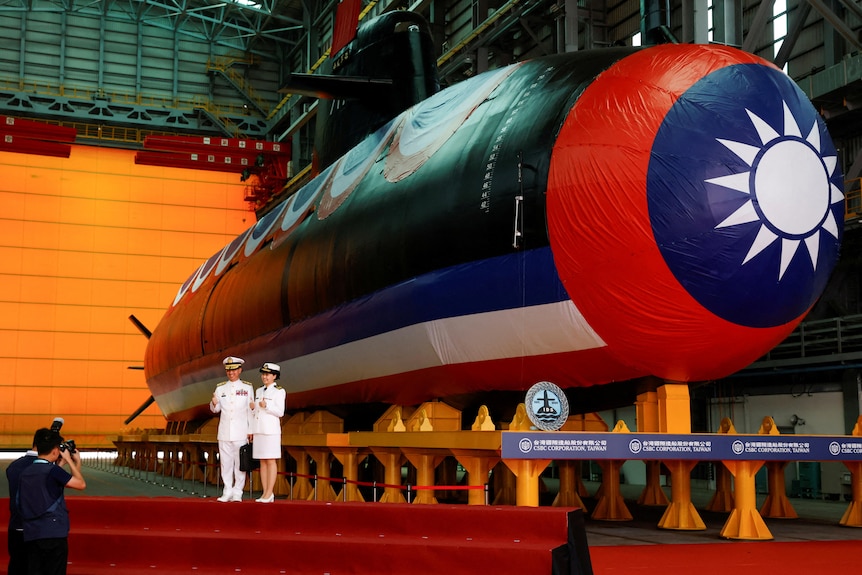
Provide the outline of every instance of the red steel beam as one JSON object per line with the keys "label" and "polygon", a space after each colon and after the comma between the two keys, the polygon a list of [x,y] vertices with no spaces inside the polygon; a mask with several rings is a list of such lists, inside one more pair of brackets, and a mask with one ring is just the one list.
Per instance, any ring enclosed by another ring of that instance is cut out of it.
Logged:
{"label": "red steel beam", "polygon": [[200,136],[159,136],[152,135],[145,137],[143,144],[144,149],[175,152],[187,152],[198,151],[202,153],[238,153],[246,155],[251,154],[271,154],[286,155],[290,154],[290,145],[285,143],[256,140]]}
{"label": "red steel beam", "polygon": [[58,126],[46,123],[5,116],[0,116],[0,135],[10,135],[24,137],[33,140],[38,140],[67,143],[72,143],[76,140],[77,130],[73,128]]}
{"label": "red steel beam", "polygon": [[169,167],[176,167],[190,169],[198,169],[238,173],[255,167],[256,156],[246,156],[219,154],[201,154],[192,152],[180,154],[175,154],[156,152],[138,151],[135,157],[135,164]]}
{"label": "red steel beam", "polygon": [[70,157],[71,149],[71,145],[47,141],[42,141],[25,138],[16,135],[0,132],[0,151],[66,158]]}

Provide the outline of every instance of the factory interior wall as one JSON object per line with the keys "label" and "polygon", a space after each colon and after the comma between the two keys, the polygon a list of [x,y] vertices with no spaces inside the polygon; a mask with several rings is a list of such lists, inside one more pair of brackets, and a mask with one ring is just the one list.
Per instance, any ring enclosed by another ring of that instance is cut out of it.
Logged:
{"label": "factory interior wall", "polygon": [[133,151],[74,145],[69,159],[0,152],[0,258],[0,356],[2,360],[2,392],[0,396],[0,449],[28,447],[35,429],[49,425],[54,417],[65,418],[64,435],[82,446],[111,446],[107,436],[136,428],[164,428],[164,420],[155,403],[127,427],[122,422],[150,396],[142,369],[146,339],[128,318],[134,314],[151,332],[172,302],[180,285],[208,258],[256,220],[244,200],[244,185],[237,174],[135,165]]}
{"label": "factory interior wall", "polygon": [[[788,393],[761,395],[750,394],[735,398],[732,402],[727,400],[713,405],[711,409],[710,418],[714,423],[713,427],[717,430],[722,417],[730,417],[737,432],[747,434],[757,434],[766,416],[771,417],[781,432],[808,435],[844,435],[845,424],[842,409],[842,392],[809,392],[802,386],[793,387],[788,384]],[[801,423],[794,428],[792,423],[794,414]]]}

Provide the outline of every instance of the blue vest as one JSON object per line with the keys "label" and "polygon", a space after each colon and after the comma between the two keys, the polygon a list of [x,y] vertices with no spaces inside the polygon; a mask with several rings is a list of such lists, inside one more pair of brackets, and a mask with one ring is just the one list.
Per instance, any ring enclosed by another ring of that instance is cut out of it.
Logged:
{"label": "blue vest", "polygon": [[69,519],[64,498],[65,485],[71,477],[65,470],[44,460],[38,459],[20,473],[18,495],[18,506],[23,522],[23,535],[24,541],[53,538],[66,538],[69,532]]}

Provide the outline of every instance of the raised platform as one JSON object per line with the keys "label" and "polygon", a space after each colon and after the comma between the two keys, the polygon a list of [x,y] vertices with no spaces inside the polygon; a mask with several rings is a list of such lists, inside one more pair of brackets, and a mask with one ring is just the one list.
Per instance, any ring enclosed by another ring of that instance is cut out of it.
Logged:
{"label": "raised platform", "polygon": [[[143,572],[164,574],[185,573],[283,573],[287,574],[360,573],[378,574],[517,573],[552,574],[553,570],[552,550],[566,543],[570,509],[549,508],[531,509],[489,506],[382,504],[277,501],[271,505],[251,502],[220,503],[213,499],[177,498],[67,497],[71,521],[69,575],[134,574]],[[8,521],[8,501],[3,499],[0,518],[4,532]],[[2,553],[3,570],[8,558]]]}

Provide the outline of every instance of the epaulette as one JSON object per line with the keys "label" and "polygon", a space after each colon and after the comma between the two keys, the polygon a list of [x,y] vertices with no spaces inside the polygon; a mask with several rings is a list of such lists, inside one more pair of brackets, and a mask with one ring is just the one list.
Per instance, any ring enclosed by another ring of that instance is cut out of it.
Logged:
{"label": "epaulette", "polygon": [[277,389],[283,389],[280,385],[276,384],[273,386]]}
{"label": "epaulette", "polygon": [[219,387],[228,383],[230,382],[227,381],[225,381],[220,383],[216,386]]}

